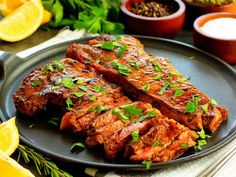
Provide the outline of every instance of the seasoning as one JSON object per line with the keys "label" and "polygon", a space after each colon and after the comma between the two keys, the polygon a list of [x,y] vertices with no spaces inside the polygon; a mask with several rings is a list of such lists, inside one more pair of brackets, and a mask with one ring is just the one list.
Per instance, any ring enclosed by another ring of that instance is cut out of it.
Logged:
{"label": "seasoning", "polygon": [[168,16],[172,14],[176,11],[176,6],[175,8],[174,4],[164,2],[159,0],[160,1],[150,1],[136,2],[133,3],[131,8],[130,11],[131,12],[137,15],[151,17],[161,17]]}

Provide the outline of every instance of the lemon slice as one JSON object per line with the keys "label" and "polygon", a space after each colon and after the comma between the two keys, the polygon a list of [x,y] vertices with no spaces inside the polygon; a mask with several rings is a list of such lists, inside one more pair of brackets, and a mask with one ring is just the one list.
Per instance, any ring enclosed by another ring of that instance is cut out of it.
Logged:
{"label": "lemon slice", "polygon": [[40,0],[30,0],[32,1],[28,1],[18,8],[12,13],[0,21],[0,39],[11,42],[13,42],[21,40],[29,36],[34,32],[35,32],[40,25],[43,17],[43,12],[44,10]]}
{"label": "lemon slice", "polygon": [[0,171],[1,177],[34,177],[34,175],[28,170],[24,168],[14,160],[6,155],[6,154],[1,151],[0,152]]}
{"label": "lemon slice", "polygon": [[13,11],[27,1],[28,0],[0,0],[0,10],[3,16],[6,16],[13,12]]}
{"label": "lemon slice", "polygon": [[7,155],[10,156],[15,150],[18,147],[19,143],[19,135],[18,130],[15,123],[15,117],[1,124],[0,125],[0,151],[1,151]]}

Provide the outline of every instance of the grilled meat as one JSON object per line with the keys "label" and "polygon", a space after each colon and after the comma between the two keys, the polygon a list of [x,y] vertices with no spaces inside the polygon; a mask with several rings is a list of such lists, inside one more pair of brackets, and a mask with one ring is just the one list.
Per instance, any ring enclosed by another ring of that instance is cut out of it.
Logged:
{"label": "grilled meat", "polygon": [[89,41],[87,45],[73,44],[68,47],[66,56],[88,64],[104,75],[108,81],[119,84],[123,89],[129,95],[138,100],[151,103],[165,115],[174,119],[193,130],[207,129],[213,133],[223,121],[227,119],[228,111],[223,107],[213,104],[208,96],[197,89],[173,67],[168,59],[147,54],[144,50],[143,45],[135,38],[128,36],[124,36],[118,39],[113,36],[104,35]]}

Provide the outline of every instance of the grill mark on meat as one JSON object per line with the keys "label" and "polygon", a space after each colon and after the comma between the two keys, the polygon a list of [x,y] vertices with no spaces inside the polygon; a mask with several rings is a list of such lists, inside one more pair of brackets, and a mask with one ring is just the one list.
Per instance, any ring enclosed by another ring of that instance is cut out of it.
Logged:
{"label": "grill mark on meat", "polygon": [[[128,36],[123,36],[119,42],[128,46],[128,49],[122,57],[118,58],[116,55],[116,49],[113,51],[102,50],[101,48],[93,47],[93,45],[102,43],[105,41],[115,39],[110,36],[103,36],[89,41],[88,44],[91,46],[86,45],[74,44],[70,45],[67,50],[66,56],[76,59],[82,62],[89,60],[91,66],[104,75],[108,81],[119,84],[128,95],[138,100],[150,103],[157,102],[157,107],[163,114],[176,120],[193,130],[207,129],[213,133],[223,121],[227,119],[228,111],[224,108],[217,106],[211,104],[211,100],[208,96],[197,89],[192,85],[183,76],[177,75],[170,75],[171,72],[177,72],[168,59],[149,55],[145,52],[142,44],[135,38]],[[192,97],[197,95],[201,100],[198,105],[208,104],[213,114],[211,115],[205,114],[199,105],[196,113],[187,113],[185,110],[188,101],[192,100]],[[122,76],[114,69],[112,64],[114,60],[118,60],[122,64],[132,71],[128,76]],[[174,89],[167,87],[165,92],[162,94],[158,94],[165,81],[172,83],[174,87],[185,90],[182,96],[174,98]],[[150,72],[154,70],[152,64],[153,61],[161,66],[163,71],[158,73],[164,74],[160,80],[154,80],[156,72]],[[130,61],[135,61],[138,65],[146,67],[141,67],[137,70],[128,65]],[[151,83],[151,87],[148,91],[144,92],[140,89],[145,85]],[[94,60],[94,58],[98,59],[101,61],[98,65]],[[106,57],[110,59],[110,61],[105,61]]]}

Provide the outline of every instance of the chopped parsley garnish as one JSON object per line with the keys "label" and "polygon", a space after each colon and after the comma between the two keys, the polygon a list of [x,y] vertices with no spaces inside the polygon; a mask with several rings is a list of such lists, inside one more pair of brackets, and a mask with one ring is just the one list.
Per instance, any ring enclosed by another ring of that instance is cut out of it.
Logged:
{"label": "chopped parsley garnish", "polygon": [[202,150],[201,146],[203,146],[207,144],[206,138],[207,139],[211,138],[211,136],[206,134],[203,128],[199,133],[199,131],[197,132],[199,135],[199,140],[198,140],[196,145],[194,147],[195,150],[198,151]]}
{"label": "chopped parsley garnish", "polygon": [[60,78],[56,80],[55,84],[58,85],[62,83],[62,79]]}
{"label": "chopped parsley garnish", "polygon": [[73,109],[71,107],[74,105],[71,99],[69,98],[67,98],[66,102],[67,106],[67,110],[71,111],[69,110]]}
{"label": "chopped parsley garnish", "polygon": [[189,56],[188,59],[191,60],[195,60],[197,58],[194,56]]}
{"label": "chopped parsley garnish", "polygon": [[157,140],[153,142],[152,147],[155,147],[159,145],[159,142]]}
{"label": "chopped parsley garnish", "polygon": [[218,104],[215,99],[211,99],[211,104],[214,105],[218,106]]}
{"label": "chopped parsley garnish", "polygon": [[130,64],[129,65],[137,70],[139,70],[139,67],[137,63],[138,62],[132,61],[128,63]]}
{"label": "chopped parsley garnish", "polygon": [[123,56],[124,54],[128,49],[127,45],[122,44],[122,45],[118,47],[117,55],[119,58]]}
{"label": "chopped parsley garnish", "polygon": [[163,71],[160,65],[156,63],[152,62],[152,64],[154,67],[154,71],[161,72]]}
{"label": "chopped parsley garnish", "polygon": [[97,109],[97,112],[101,114],[102,113],[105,111],[109,110],[110,108],[107,106],[105,106],[99,105]]}
{"label": "chopped parsley garnish", "polygon": [[128,104],[130,105],[119,106],[123,109],[124,109],[127,114],[132,115],[141,116],[142,114],[142,110],[138,108],[133,104]]}
{"label": "chopped parsley garnish", "polygon": [[203,104],[205,105],[201,105],[201,107],[203,111],[203,112],[207,114],[208,113],[208,109],[209,105],[207,104]]}
{"label": "chopped parsley garnish", "polygon": [[83,96],[85,93],[83,92],[72,92],[72,94],[79,98]]}
{"label": "chopped parsley garnish", "polygon": [[171,86],[173,84],[167,81],[165,81],[162,86],[161,91],[160,89],[159,94],[162,94],[166,91],[167,87]]}
{"label": "chopped parsley garnish", "polygon": [[77,84],[81,84],[84,83],[84,80],[80,78],[76,79],[77,81],[76,82]]}
{"label": "chopped parsley garnish", "polygon": [[160,142],[159,145],[161,146],[165,146],[166,143],[164,142]]}
{"label": "chopped parsley garnish", "polygon": [[97,86],[94,86],[91,90],[97,93],[102,92],[104,91],[104,87],[99,85],[95,85]]}
{"label": "chopped parsley garnish", "polygon": [[49,71],[54,72],[54,69],[52,65],[48,65],[44,67],[43,70],[44,71]]}
{"label": "chopped parsley garnish", "polygon": [[49,121],[47,122],[50,124],[56,126],[56,127],[60,125],[59,118],[55,117],[51,117]]}
{"label": "chopped parsley garnish", "polygon": [[86,92],[88,89],[88,87],[86,86],[78,86],[79,90],[80,88],[81,90]]}
{"label": "chopped parsley garnish", "polygon": [[93,46],[97,47],[101,47],[102,49],[109,50],[114,50],[115,46],[115,42],[105,42],[101,44],[97,44]]}
{"label": "chopped parsley garnish", "polygon": [[75,86],[74,82],[73,82],[72,78],[66,78],[62,80],[62,82],[64,86],[64,87],[69,88],[74,88]]}
{"label": "chopped parsley garnish", "polygon": [[151,85],[149,84],[147,84],[143,86],[142,89],[144,91],[148,91],[149,90]]}
{"label": "chopped parsley garnish", "polygon": [[185,110],[187,113],[196,113],[197,111],[198,104],[200,100],[200,98],[196,96],[193,96],[192,100],[187,103]]}
{"label": "chopped parsley garnish", "polygon": [[58,70],[63,70],[64,68],[64,67],[61,63],[60,58],[57,58],[54,60],[54,64]]}
{"label": "chopped parsley garnish", "polygon": [[41,85],[41,81],[39,80],[33,80],[35,81],[31,82],[31,85],[34,87]]}
{"label": "chopped parsley garnish", "polygon": [[97,100],[97,97],[94,95],[89,98],[89,99],[94,102],[98,101]]}
{"label": "chopped parsley garnish", "polygon": [[117,68],[119,73],[122,75],[128,76],[127,75],[132,71],[126,67],[127,66],[120,64],[117,60],[113,62],[113,67]]}
{"label": "chopped parsley garnish", "polygon": [[95,59],[95,63],[98,64],[101,62],[98,58],[96,61]]}
{"label": "chopped parsley garnish", "polygon": [[113,109],[112,113],[117,116],[121,118],[122,122],[127,122],[125,121],[129,120],[129,118],[123,114],[119,108],[114,108],[116,109]]}
{"label": "chopped parsley garnish", "polygon": [[92,106],[89,110],[89,112],[91,112],[95,111],[96,107],[94,106]]}
{"label": "chopped parsley garnish", "polygon": [[132,142],[136,143],[137,141],[138,143],[139,137],[139,130],[134,130],[136,131],[133,131],[131,135],[132,135]]}
{"label": "chopped parsley garnish", "polygon": [[32,128],[35,124],[34,123],[30,125],[29,124],[28,128]]}
{"label": "chopped parsley garnish", "polygon": [[178,72],[172,71],[174,72],[170,72],[171,75],[178,76],[183,76]]}
{"label": "chopped parsley garnish", "polygon": [[145,161],[147,160],[143,161],[142,160],[142,164],[146,166],[146,170],[150,169],[151,165],[152,165],[152,161]]}
{"label": "chopped parsley garnish", "polygon": [[149,111],[148,113],[144,115],[139,118],[139,122],[143,121],[143,120],[148,118],[152,118],[158,115],[153,111]]}
{"label": "chopped parsley garnish", "polygon": [[180,145],[182,148],[188,148],[189,146],[189,144],[188,143],[184,143]]}
{"label": "chopped parsley garnish", "polygon": [[179,97],[177,96],[182,96],[184,94],[184,90],[180,89],[176,89],[174,94],[174,98]]}
{"label": "chopped parsley garnish", "polygon": [[164,76],[160,74],[158,76],[157,74],[154,78],[155,80],[159,80]]}
{"label": "chopped parsley garnish", "polygon": [[81,148],[79,149],[83,148],[82,149],[86,148],[84,144],[80,142],[76,142],[78,143],[74,143],[71,147],[70,150],[73,151],[76,149],[77,149]]}

